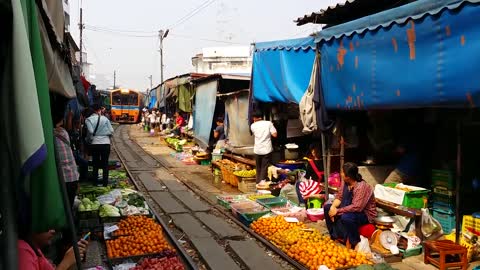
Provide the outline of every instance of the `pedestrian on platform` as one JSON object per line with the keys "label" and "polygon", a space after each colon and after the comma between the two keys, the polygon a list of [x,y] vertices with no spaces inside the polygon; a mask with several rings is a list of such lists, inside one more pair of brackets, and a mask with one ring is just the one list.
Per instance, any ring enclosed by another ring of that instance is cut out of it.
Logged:
{"label": "pedestrian on platform", "polygon": [[58,109],[54,109],[52,113],[52,117],[55,125],[54,131],[55,141],[55,148],[59,167],[66,185],[67,195],[70,203],[69,207],[72,208],[78,189],[79,174],[76,163],[74,155],[72,151],[69,134],[63,126],[64,122],[63,115],[63,110]]}
{"label": "pedestrian on platform", "polygon": [[251,126],[251,130],[254,136],[254,152],[256,155],[256,168],[257,172],[256,177],[256,182],[259,183],[263,181],[266,181],[268,172],[268,167],[271,163],[273,149],[271,137],[277,138],[277,131],[274,126],[272,122],[263,120],[263,116],[262,112],[258,111],[253,114],[253,122]]}
{"label": "pedestrian on platform", "polygon": [[102,169],[103,183],[102,181],[103,186],[107,187],[109,176],[108,163],[110,152],[110,145],[111,143],[110,138],[113,134],[114,131],[109,120],[104,116],[101,115],[101,108],[97,103],[93,107],[95,113],[86,120],[86,124],[90,135],[92,139],[91,141],[90,150],[92,156],[93,170],[93,177],[95,182],[98,182],[99,169]]}
{"label": "pedestrian on platform", "polygon": [[175,134],[175,135],[180,136],[181,134],[181,128],[184,126],[185,122],[184,118],[181,115],[177,110],[174,115],[175,117],[175,125],[173,129]]}

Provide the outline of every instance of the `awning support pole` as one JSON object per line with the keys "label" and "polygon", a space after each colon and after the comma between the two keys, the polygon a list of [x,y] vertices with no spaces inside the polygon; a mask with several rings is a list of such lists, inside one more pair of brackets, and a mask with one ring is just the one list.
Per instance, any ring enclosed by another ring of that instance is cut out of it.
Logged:
{"label": "awning support pole", "polygon": [[462,146],[461,141],[461,123],[459,120],[457,123],[457,147],[456,170],[456,189],[455,216],[456,218],[455,223],[456,233],[456,243],[459,244],[460,242],[460,223],[461,219],[460,212],[460,198],[461,178],[462,166],[461,159],[462,155],[461,146]]}
{"label": "awning support pole", "polygon": [[329,170],[327,167],[326,141],[325,135],[323,131],[321,131],[321,137],[322,149],[322,153],[324,169],[324,179],[325,197],[326,195],[325,201],[328,201],[329,193],[328,179],[329,175]]}

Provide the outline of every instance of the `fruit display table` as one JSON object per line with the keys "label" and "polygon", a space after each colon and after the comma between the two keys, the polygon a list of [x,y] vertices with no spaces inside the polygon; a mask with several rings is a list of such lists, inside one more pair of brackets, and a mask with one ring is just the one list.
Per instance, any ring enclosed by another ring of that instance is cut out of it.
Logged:
{"label": "fruit display table", "polygon": [[422,215],[421,210],[417,209],[409,208],[391,203],[378,199],[376,199],[376,203],[377,207],[381,208],[389,212],[393,213],[397,215],[404,216],[410,218],[414,218],[416,236],[423,240],[423,234],[421,231],[421,227]]}

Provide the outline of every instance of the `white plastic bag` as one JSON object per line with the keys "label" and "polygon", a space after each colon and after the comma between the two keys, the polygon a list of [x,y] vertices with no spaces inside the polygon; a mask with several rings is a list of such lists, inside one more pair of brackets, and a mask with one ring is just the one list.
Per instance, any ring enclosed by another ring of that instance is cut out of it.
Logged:
{"label": "white plastic bag", "polygon": [[422,213],[422,217],[421,230],[423,235],[427,238],[435,234],[442,234],[443,232],[442,228],[440,223],[430,215],[428,208],[425,208],[421,209]]}
{"label": "white plastic bag", "polygon": [[366,254],[371,254],[371,251],[369,242],[368,238],[364,237],[365,236],[360,235],[360,242],[356,245],[355,250],[355,251]]}

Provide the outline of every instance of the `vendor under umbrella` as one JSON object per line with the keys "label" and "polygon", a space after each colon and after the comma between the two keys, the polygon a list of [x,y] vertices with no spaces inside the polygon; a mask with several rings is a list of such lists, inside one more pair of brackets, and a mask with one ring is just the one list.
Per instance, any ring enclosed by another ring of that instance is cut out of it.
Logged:
{"label": "vendor under umbrella", "polygon": [[343,165],[344,175],[344,183],[340,188],[333,202],[324,206],[324,211],[326,214],[326,224],[332,239],[341,239],[350,243],[353,249],[360,241],[359,228],[364,224],[373,223],[377,214],[374,193],[372,188],[362,177],[358,172],[358,168],[356,164],[352,163],[347,163]]}

